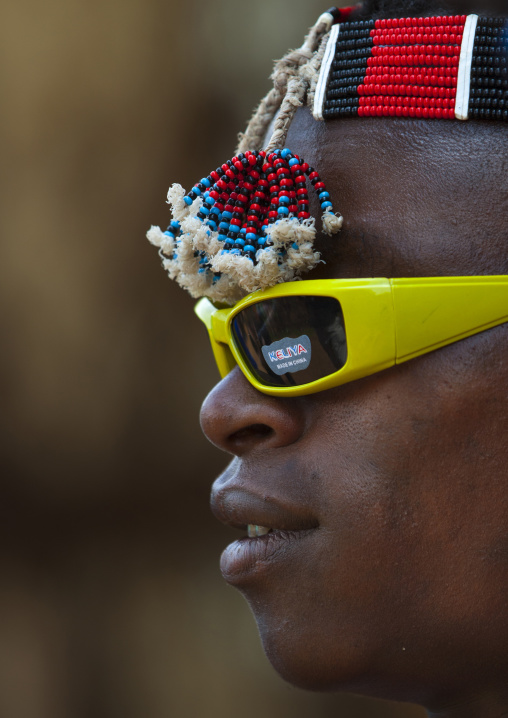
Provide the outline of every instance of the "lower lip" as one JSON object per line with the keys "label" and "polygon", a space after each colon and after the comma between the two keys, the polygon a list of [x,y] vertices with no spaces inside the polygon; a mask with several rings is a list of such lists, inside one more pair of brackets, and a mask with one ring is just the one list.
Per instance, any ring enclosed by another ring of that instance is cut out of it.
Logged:
{"label": "lower lip", "polygon": [[312,533],[315,529],[288,531],[277,530],[260,537],[252,538],[243,538],[229,545],[221,555],[221,571],[226,581],[232,584],[236,584],[247,578],[260,574],[273,565],[282,562],[288,558],[293,548]]}

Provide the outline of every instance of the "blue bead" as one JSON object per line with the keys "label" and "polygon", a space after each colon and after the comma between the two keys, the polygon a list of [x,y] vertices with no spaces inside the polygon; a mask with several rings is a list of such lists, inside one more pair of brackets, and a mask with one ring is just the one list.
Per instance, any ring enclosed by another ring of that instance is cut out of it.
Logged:
{"label": "blue bead", "polygon": [[206,215],[208,215],[210,213],[210,209],[205,205],[203,205],[201,209],[201,212]]}
{"label": "blue bead", "polygon": [[242,253],[243,252],[239,249],[233,249],[229,252],[232,254],[237,255],[241,255]]}
{"label": "blue bead", "polygon": [[213,230],[217,230],[217,224],[212,220],[208,220],[207,225],[208,226],[212,228]]}
{"label": "blue bead", "polygon": [[286,207],[283,206],[278,208],[278,214],[286,216],[289,215],[289,209]]}
{"label": "blue bead", "polygon": [[216,215],[218,218],[220,215],[220,210],[216,207],[212,207],[211,211],[210,209],[210,214]]}
{"label": "blue bead", "polygon": [[328,208],[332,208],[332,203],[328,201],[326,201],[321,203],[321,208],[324,210]]}
{"label": "blue bead", "polygon": [[227,236],[224,234],[219,234],[218,236],[218,240],[222,242],[226,241],[227,240]]}
{"label": "blue bead", "polygon": [[255,250],[254,246],[250,245],[245,245],[244,250],[244,252],[255,252]]}
{"label": "blue bead", "polygon": [[230,225],[229,230],[230,232],[239,233],[240,229],[241,228],[237,225]]}
{"label": "blue bead", "polygon": [[290,204],[290,198],[286,196],[283,196],[279,197],[279,204]]}
{"label": "blue bead", "polygon": [[227,219],[231,219],[233,214],[227,211],[223,211],[222,214],[222,218]]}
{"label": "blue bead", "polygon": [[285,160],[288,156],[288,155],[293,154],[290,152],[292,151],[287,148],[286,148],[282,150],[281,155]]}
{"label": "blue bead", "polygon": [[169,237],[173,239],[175,239],[175,235],[172,232],[166,231],[165,230],[164,235]]}
{"label": "blue bead", "polygon": [[258,244],[261,248],[262,247],[266,244],[267,239],[263,237],[258,239]]}
{"label": "blue bead", "polygon": [[185,204],[189,206],[192,204],[192,199],[190,197],[186,196],[185,195],[184,200]]}
{"label": "blue bead", "polygon": [[327,192],[325,191],[319,194],[319,199],[323,201],[330,198],[330,194]]}
{"label": "blue bead", "polygon": [[240,233],[245,234],[246,234],[246,229],[247,228],[243,227],[240,229]]}
{"label": "blue bead", "polygon": [[243,238],[239,238],[235,240],[235,245],[239,247],[243,247],[245,245],[245,241]]}
{"label": "blue bead", "polygon": [[226,230],[230,231],[229,230],[229,223],[223,221],[219,223],[219,229]]}
{"label": "blue bead", "polygon": [[180,228],[180,223],[177,221],[173,220],[170,224],[170,227],[174,230],[179,230]]}
{"label": "blue bead", "polygon": [[200,196],[201,195],[201,191],[196,185],[194,188],[193,186],[193,191],[196,195]]}
{"label": "blue bead", "polygon": [[296,250],[300,249],[299,248],[299,245],[297,243],[293,243],[292,248]]}
{"label": "blue bead", "polygon": [[250,232],[246,234],[246,240],[251,241],[249,242],[256,241],[257,237],[258,236],[254,233]]}
{"label": "blue bead", "polygon": [[207,187],[209,188],[211,186],[211,182],[207,178],[203,178],[202,180],[201,178],[201,184],[203,184]]}
{"label": "blue bead", "polygon": [[289,166],[291,167],[296,165],[299,164],[299,160],[295,158],[294,158],[289,161]]}

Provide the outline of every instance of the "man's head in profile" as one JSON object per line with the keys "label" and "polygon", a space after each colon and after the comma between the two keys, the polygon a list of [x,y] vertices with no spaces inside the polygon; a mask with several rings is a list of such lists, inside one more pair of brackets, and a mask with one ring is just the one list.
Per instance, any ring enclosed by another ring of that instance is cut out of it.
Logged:
{"label": "man's head in profile", "polygon": [[[222,562],[224,577],[243,592],[253,610],[267,655],[280,674],[295,685],[316,690],[340,690],[423,704],[435,716],[497,718],[508,713],[508,288],[503,284],[504,307],[469,335],[452,327],[466,325],[482,303],[484,294],[467,290],[457,303],[453,278],[482,277],[508,276],[508,171],[506,53],[486,35],[472,37],[468,82],[479,65],[480,82],[468,84],[469,118],[466,122],[436,113],[436,109],[454,110],[454,103],[439,104],[439,98],[455,98],[457,72],[429,72],[394,68],[392,76],[371,81],[392,89],[376,91],[388,99],[377,104],[356,102],[356,107],[382,108],[345,117],[339,111],[318,122],[305,102],[292,119],[285,145],[317,169],[345,219],[343,229],[336,237],[318,236],[316,246],[324,261],[302,278],[324,284],[327,280],[402,279],[442,278],[447,288],[441,304],[456,303],[445,341],[436,337],[433,347],[382,369],[363,372],[321,390],[280,393],[254,368],[251,379],[236,365],[207,397],[202,409],[202,427],[212,442],[235,458],[213,487],[212,507],[220,519],[250,534],[224,551]],[[266,329],[271,321],[294,322],[293,302],[277,313],[273,305],[247,325],[273,339],[272,359],[291,362],[308,348],[300,337],[314,336],[338,355],[346,343],[348,357],[375,350],[362,343],[362,327],[387,321],[383,312],[373,321],[380,299],[364,304],[363,294],[349,306],[344,293],[343,318],[327,320],[305,299],[305,328],[274,337]],[[446,43],[438,21],[454,13],[490,14],[481,4],[384,1],[364,8],[361,18],[388,19],[439,16],[433,40],[411,39],[412,25],[392,25],[401,45]],[[388,293],[406,314],[404,331],[424,331],[442,305],[415,299],[417,281],[400,300],[391,283]],[[435,94],[414,94],[392,90],[401,84],[435,88]],[[333,93],[328,85],[328,110],[342,107]],[[299,382],[296,364],[288,372],[290,387]],[[254,366],[252,346],[245,344],[243,358]],[[486,62],[475,63],[477,47],[484,47]],[[344,88],[339,71],[334,88]]]}

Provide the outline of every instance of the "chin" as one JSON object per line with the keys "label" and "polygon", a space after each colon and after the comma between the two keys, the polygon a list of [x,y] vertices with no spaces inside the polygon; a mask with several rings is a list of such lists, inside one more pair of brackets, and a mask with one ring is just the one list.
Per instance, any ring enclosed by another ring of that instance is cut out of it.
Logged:
{"label": "chin", "polygon": [[378,696],[373,681],[369,680],[368,662],[364,650],[348,645],[348,640],[332,639],[330,633],[321,640],[319,632],[314,632],[308,624],[300,630],[290,619],[285,619],[275,626],[262,618],[256,617],[259,633],[265,653],[272,666],[283,679],[297,688],[319,692],[343,691]]}

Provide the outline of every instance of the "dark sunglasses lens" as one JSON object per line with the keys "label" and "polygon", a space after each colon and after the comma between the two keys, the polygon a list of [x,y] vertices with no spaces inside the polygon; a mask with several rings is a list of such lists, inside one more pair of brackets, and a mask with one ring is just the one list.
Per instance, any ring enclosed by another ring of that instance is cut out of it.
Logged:
{"label": "dark sunglasses lens", "polygon": [[233,338],[244,360],[257,380],[264,385],[276,387],[295,387],[315,381],[338,371],[345,365],[347,358],[347,346],[343,315],[340,303],[335,298],[312,296],[288,296],[261,301],[246,308],[237,314],[232,323]]}

